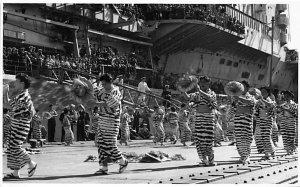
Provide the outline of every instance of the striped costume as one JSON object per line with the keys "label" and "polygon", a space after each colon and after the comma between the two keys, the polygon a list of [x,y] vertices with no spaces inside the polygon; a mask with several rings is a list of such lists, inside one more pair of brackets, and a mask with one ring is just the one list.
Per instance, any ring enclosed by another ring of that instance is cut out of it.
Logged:
{"label": "striped costume", "polygon": [[185,110],[181,110],[179,113],[179,123],[180,135],[181,143],[185,145],[185,143],[191,140],[191,136],[192,132],[189,126],[189,121],[190,115],[189,111]]}
{"label": "striped costume", "polygon": [[271,107],[269,107],[265,106],[265,104],[259,101],[256,108],[258,109],[258,115],[256,119],[257,125],[256,123],[256,128],[259,128],[260,130],[260,138],[262,139],[258,140],[262,143],[263,148],[262,146],[263,151],[266,155],[269,154],[275,154],[275,150],[272,141],[272,136],[271,138],[273,124],[274,116],[274,110],[275,104],[269,97],[265,99],[270,103],[271,102],[272,103]]}
{"label": "striped costume", "polygon": [[32,138],[38,140],[40,140],[42,137],[41,130],[42,122],[42,118],[38,115],[37,114],[33,116],[32,121],[32,125],[33,131]]}
{"label": "striped costume", "polygon": [[[246,99],[251,99],[250,104],[246,103],[242,100],[235,101],[235,107],[237,107],[235,117],[234,119],[235,131],[236,146],[239,154],[241,157],[240,161],[244,162],[248,160],[250,155],[251,149],[250,147],[253,140],[252,138],[253,132],[253,119],[254,109],[256,102],[255,98],[248,93],[239,97]],[[239,112],[239,107],[248,107],[249,111],[245,113],[246,112]]]}
{"label": "striped costume", "polygon": [[117,145],[117,138],[119,130],[120,123],[121,105],[121,93],[117,87],[113,86],[113,88],[109,91],[107,91],[103,88],[95,88],[95,96],[99,102],[105,102],[108,106],[99,106],[99,113],[100,117],[99,121],[100,121],[97,134],[98,153],[99,159],[99,163],[100,165],[104,162],[110,159],[112,162],[122,159],[121,153]]}
{"label": "striped costume", "polygon": [[11,122],[11,118],[9,114],[4,114],[3,117],[3,143],[6,147],[8,145],[10,134]]}
{"label": "striped costume", "polygon": [[93,113],[92,117],[91,121],[92,119],[92,124],[91,128],[90,133],[95,134],[95,138],[94,141],[97,146],[97,135],[98,129],[100,122],[100,115],[97,113]]}
{"label": "striped costume", "polygon": [[191,135],[191,141],[195,142],[195,124],[196,116],[196,112],[195,108],[192,108],[190,111],[189,126],[191,130],[192,134]]}
{"label": "striped costume", "polygon": [[209,162],[213,164],[214,158],[213,146],[214,140],[214,127],[215,125],[213,109],[216,109],[217,105],[216,94],[210,89],[208,89],[206,93],[210,96],[207,98],[201,95],[200,92],[197,92],[189,94],[189,97],[192,102],[194,102],[197,107],[203,105],[204,105],[208,106],[211,111],[212,112],[206,113],[201,113],[197,111],[196,110],[195,132],[195,136],[197,152],[200,159],[206,164],[207,164],[207,156]]}
{"label": "striped costume", "polygon": [[283,111],[283,114],[281,122],[281,131],[284,147],[288,154],[292,154],[295,150],[297,145],[296,140],[298,141],[298,133],[297,129],[298,123],[297,124],[298,112],[298,106],[295,102],[291,100],[292,101],[286,102],[283,105],[283,107],[287,109],[289,111]]}
{"label": "striped costume", "polygon": [[163,112],[160,108],[158,112],[154,112],[153,115],[153,121],[155,128],[156,134],[154,142],[160,141],[162,145],[163,143],[165,138],[165,134],[163,126],[164,113]]}
{"label": "striped costume", "polygon": [[174,142],[177,140],[176,135],[177,137],[178,127],[178,116],[177,112],[170,112],[167,117],[169,121],[170,126],[171,138],[170,136],[171,141],[175,141]]}
{"label": "striped costume", "polygon": [[24,141],[26,141],[29,132],[31,119],[34,114],[34,109],[32,101],[29,93],[27,89],[21,93],[14,98],[15,99],[10,100],[10,104],[12,108],[12,112],[13,114],[11,120],[11,130],[8,147],[7,152],[8,150],[7,159],[7,167],[13,170],[18,170],[25,166],[31,159],[28,154],[25,150],[21,148]]}
{"label": "striped costume", "polygon": [[122,114],[121,119],[121,123],[120,127],[121,135],[120,143],[125,143],[127,146],[128,140],[129,142],[130,130],[129,126],[130,118],[130,117],[128,113],[126,112]]}
{"label": "striped costume", "polygon": [[257,118],[259,118],[259,106],[261,105],[256,105],[255,110],[254,118],[255,118],[256,123],[254,135],[254,138],[258,153],[263,153],[264,151],[264,146],[261,134],[261,128],[259,124],[260,121],[257,121]]}

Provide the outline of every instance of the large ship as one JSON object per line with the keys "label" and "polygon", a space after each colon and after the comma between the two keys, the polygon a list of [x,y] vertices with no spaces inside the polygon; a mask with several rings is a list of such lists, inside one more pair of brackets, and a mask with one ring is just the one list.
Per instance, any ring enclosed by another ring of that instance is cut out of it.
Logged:
{"label": "large ship", "polygon": [[[153,87],[160,87],[164,84],[156,84],[169,78],[170,82],[185,73],[197,75],[208,75],[213,81],[222,85],[231,80],[246,80],[254,87],[268,86],[280,90],[291,90],[298,96],[298,54],[296,50],[287,48],[287,44],[290,40],[289,21],[289,5],[285,4],[190,4],[186,5],[170,4],[67,4],[50,4],[4,4],[4,47],[24,47],[35,46],[42,49],[46,53],[62,53],[69,54],[74,57],[83,57],[92,55],[104,46],[109,46],[120,54],[127,56],[133,53],[138,56],[138,68],[152,73],[156,79],[149,78],[149,84]],[[103,66],[102,71],[110,70],[110,66]]]}

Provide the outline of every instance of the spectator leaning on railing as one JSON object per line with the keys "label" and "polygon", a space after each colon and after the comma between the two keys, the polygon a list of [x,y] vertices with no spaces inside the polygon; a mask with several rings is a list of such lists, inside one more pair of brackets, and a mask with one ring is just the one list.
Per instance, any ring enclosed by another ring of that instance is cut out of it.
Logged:
{"label": "spectator leaning on railing", "polygon": [[87,72],[88,73],[98,74],[101,69],[101,65],[112,65],[113,69],[113,72],[118,73],[122,72],[126,75],[136,74],[136,67],[148,68],[151,67],[150,60],[145,56],[146,52],[141,52],[141,49],[133,50],[129,55],[125,54],[123,55],[119,54],[117,49],[109,46],[105,46],[96,50],[91,56],[87,56],[86,54],[81,57],[74,57],[69,55],[61,54],[52,54],[43,52],[41,48],[36,52],[36,47],[30,46],[27,52],[24,47],[20,51],[15,47],[8,47],[4,46],[3,48],[4,70],[16,73],[17,72],[26,72],[30,74],[32,73],[32,70],[36,70],[56,68],[60,67]]}

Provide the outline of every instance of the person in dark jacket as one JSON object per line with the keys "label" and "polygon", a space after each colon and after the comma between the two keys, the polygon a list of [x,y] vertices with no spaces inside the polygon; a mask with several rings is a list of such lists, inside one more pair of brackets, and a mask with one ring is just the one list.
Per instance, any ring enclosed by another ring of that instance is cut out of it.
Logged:
{"label": "person in dark jacket", "polygon": [[79,108],[79,117],[77,123],[77,141],[84,141],[88,140],[87,132],[85,130],[85,126],[90,124],[90,119],[89,115],[85,110],[84,106],[82,105],[80,105]]}
{"label": "person in dark jacket", "polygon": [[56,110],[55,112],[54,108],[52,104],[50,104],[49,109],[50,118],[48,120],[48,141],[50,142],[54,142],[55,134],[56,123],[56,119],[54,119],[58,116]]}
{"label": "person in dark jacket", "polygon": [[170,101],[171,99],[171,92],[169,90],[169,85],[165,85],[165,87],[162,93],[161,97],[167,100],[169,100],[167,101],[163,101],[163,105],[165,108],[169,108],[170,106],[170,102],[167,102]]}

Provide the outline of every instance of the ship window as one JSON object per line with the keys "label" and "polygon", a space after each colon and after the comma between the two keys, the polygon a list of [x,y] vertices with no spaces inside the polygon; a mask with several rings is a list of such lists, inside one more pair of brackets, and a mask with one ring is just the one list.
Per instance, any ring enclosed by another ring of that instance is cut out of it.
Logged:
{"label": "ship window", "polygon": [[259,80],[263,80],[264,79],[264,75],[263,74],[259,74],[258,79]]}
{"label": "ship window", "polygon": [[225,59],[222,58],[219,63],[220,64],[224,64],[225,63]]}
{"label": "ship window", "polygon": [[238,67],[238,62],[235,62],[233,65],[233,67]]}
{"label": "ship window", "polygon": [[227,61],[227,66],[231,66],[232,65],[232,61],[230,60]]}
{"label": "ship window", "polygon": [[248,72],[242,72],[242,73],[241,77],[247,79],[250,77],[250,73]]}

